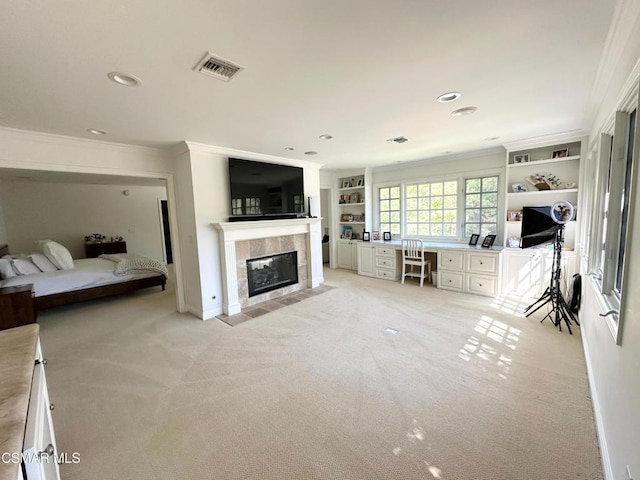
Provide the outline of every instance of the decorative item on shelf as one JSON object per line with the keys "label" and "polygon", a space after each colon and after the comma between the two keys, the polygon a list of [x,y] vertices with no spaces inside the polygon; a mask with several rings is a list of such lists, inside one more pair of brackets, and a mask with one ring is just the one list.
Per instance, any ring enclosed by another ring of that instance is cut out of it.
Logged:
{"label": "decorative item on shelf", "polygon": [[85,242],[88,243],[102,243],[106,240],[106,236],[102,234],[98,233],[94,233],[84,237]]}
{"label": "decorative item on shelf", "polygon": [[508,210],[507,213],[507,221],[514,221],[518,222],[521,221],[522,215],[522,210]]}
{"label": "decorative item on shelf", "polygon": [[528,163],[529,161],[529,154],[516,154],[518,155],[514,155],[514,162],[512,163],[517,164]]}
{"label": "decorative item on shelf", "polygon": [[360,234],[356,233],[358,232],[352,231],[352,235],[351,238],[352,240],[356,240],[360,238]]}
{"label": "decorative item on shelf", "polygon": [[526,185],[521,183],[517,183],[512,185],[512,190],[514,193],[527,192],[527,190],[528,190]]}
{"label": "decorative item on shelf", "polygon": [[373,231],[373,240],[376,241],[376,240],[379,241],[380,239],[380,232],[378,231]]}
{"label": "decorative item on shelf", "polygon": [[479,238],[479,234],[472,234],[470,238],[469,245],[472,246],[476,246],[478,242]]}
{"label": "decorative item on shelf", "polygon": [[562,149],[556,150],[552,152],[552,157],[553,159],[558,158],[564,158],[569,156],[569,150],[568,148],[564,148]]}
{"label": "decorative item on shelf", "polygon": [[356,185],[356,180],[355,178],[351,178],[349,187],[355,187]]}
{"label": "decorative item on shelf", "polygon": [[357,181],[357,186],[364,186],[364,178],[358,178]]}
{"label": "decorative item on shelf", "polygon": [[351,186],[350,183],[348,179],[344,179],[342,182],[342,188],[349,188]]}
{"label": "decorative item on shelf", "polygon": [[537,173],[529,176],[526,179],[529,183],[533,185],[539,190],[557,190],[575,188],[576,184],[573,182],[564,182],[560,180],[557,176],[551,173],[547,172]]}
{"label": "decorative item on shelf", "polygon": [[343,231],[341,237],[342,238],[347,239],[351,239],[353,234],[353,230],[351,226],[346,225],[346,226],[343,227]]}
{"label": "decorative item on shelf", "polygon": [[366,231],[363,231],[362,238],[363,241],[365,242],[369,242],[370,240],[370,232]]}
{"label": "decorative item on shelf", "polygon": [[360,199],[360,196],[358,192],[355,192],[349,195],[349,203],[359,203]]}
{"label": "decorative item on shelf", "polygon": [[383,232],[383,241],[391,241],[391,232]]}
{"label": "decorative item on shelf", "polygon": [[343,222],[348,222],[351,220],[349,219],[350,215],[348,214],[342,214],[340,218],[340,221]]}
{"label": "decorative item on shelf", "polygon": [[510,237],[508,240],[508,246],[511,248],[515,248],[519,247],[519,238],[515,237]]}
{"label": "decorative item on shelf", "polygon": [[485,237],[481,246],[484,248],[490,248],[493,244],[495,240],[496,236],[497,235],[491,234],[490,234],[486,236]]}

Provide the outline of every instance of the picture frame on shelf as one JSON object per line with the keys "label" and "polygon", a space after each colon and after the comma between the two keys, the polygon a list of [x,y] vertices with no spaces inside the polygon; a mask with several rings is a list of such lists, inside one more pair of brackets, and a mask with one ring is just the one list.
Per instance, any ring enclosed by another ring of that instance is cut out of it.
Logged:
{"label": "picture frame on shelf", "polygon": [[349,219],[350,215],[348,214],[342,214],[340,218],[340,221],[343,222],[348,222],[351,220]]}
{"label": "picture frame on shelf", "polygon": [[350,186],[350,184],[349,180],[346,179],[342,181],[342,188],[349,188]]}
{"label": "picture frame on shelf", "polygon": [[383,232],[383,241],[391,241],[391,232]]}
{"label": "picture frame on shelf", "polygon": [[471,234],[471,236],[469,242],[469,246],[476,246],[478,242],[480,235],[478,234]]}
{"label": "picture frame on shelf", "polygon": [[481,247],[485,248],[491,248],[495,240],[496,236],[497,235],[491,234],[488,235],[487,234],[483,240]]}
{"label": "picture frame on shelf", "polygon": [[522,217],[522,210],[507,210],[507,221],[511,222],[514,221],[518,222],[521,221]]}
{"label": "picture frame on shelf", "polygon": [[362,238],[363,242],[369,242],[371,239],[370,232],[366,231],[363,231]]}
{"label": "picture frame on shelf", "polygon": [[520,164],[527,163],[531,160],[529,154],[517,154],[515,155],[514,156],[514,164]]}
{"label": "picture frame on shelf", "polygon": [[526,184],[522,183],[514,183],[516,184],[512,184],[512,192],[516,193],[527,192],[528,190]]}
{"label": "picture frame on shelf", "polygon": [[380,232],[378,231],[373,231],[373,240],[375,241],[379,241],[380,239]]}
{"label": "picture frame on shelf", "polygon": [[564,149],[559,149],[552,152],[552,159],[561,158],[565,158],[569,156],[569,149],[567,148],[562,148]]}
{"label": "picture frame on shelf", "polygon": [[346,239],[351,239],[353,235],[353,231],[351,227],[347,228],[343,231],[343,237]]}
{"label": "picture frame on shelf", "polygon": [[359,193],[355,192],[349,196],[349,203],[359,203],[360,197]]}
{"label": "picture frame on shelf", "polygon": [[363,186],[364,186],[364,178],[358,178],[357,181],[356,186],[360,187]]}

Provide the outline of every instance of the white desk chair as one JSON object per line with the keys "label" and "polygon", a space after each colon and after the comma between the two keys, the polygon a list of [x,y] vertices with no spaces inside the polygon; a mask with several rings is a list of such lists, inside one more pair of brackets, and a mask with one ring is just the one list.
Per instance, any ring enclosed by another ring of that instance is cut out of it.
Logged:
{"label": "white desk chair", "polygon": [[[413,238],[402,238],[402,255],[403,259],[402,272],[402,278],[401,282],[403,285],[406,277],[411,277],[420,278],[420,287],[422,287],[425,278],[430,278],[431,272],[431,262],[426,258],[426,254],[422,240]],[[420,271],[414,271],[414,267],[420,267]],[[407,266],[411,267],[407,272]]]}

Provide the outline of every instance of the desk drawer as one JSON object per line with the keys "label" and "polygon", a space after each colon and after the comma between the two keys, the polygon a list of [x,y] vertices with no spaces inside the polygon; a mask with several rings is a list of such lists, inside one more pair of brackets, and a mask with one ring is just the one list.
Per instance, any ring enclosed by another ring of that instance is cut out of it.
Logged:
{"label": "desk drawer", "polygon": [[497,292],[497,277],[492,277],[473,274],[468,274],[467,278],[468,284],[467,288],[470,293],[487,296],[494,297]]}
{"label": "desk drawer", "polygon": [[378,268],[376,270],[376,277],[390,280],[394,281],[398,278],[397,277],[395,270],[392,269]]}
{"label": "desk drawer", "polygon": [[467,260],[468,260],[467,271],[477,273],[481,273],[493,275],[498,275],[498,261],[499,255],[495,254],[485,254],[473,252],[469,252]]}
{"label": "desk drawer", "polygon": [[440,270],[438,277],[438,288],[453,290],[458,291],[463,291],[464,283],[464,273],[450,272]]}
{"label": "desk drawer", "polygon": [[379,256],[390,256],[395,257],[395,252],[397,251],[393,248],[387,247],[376,247],[376,255]]}
{"label": "desk drawer", "polygon": [[464,271],[465,263],[465,252],[452,251],[440,250],[438,253],[438,269],[441,269],[457,271]]}
{"label": "desk drawer", "polygon": [[381,267],[389,268],[394,270],[396,266],[396,262],[395,257],[376,257],[376,266]]}

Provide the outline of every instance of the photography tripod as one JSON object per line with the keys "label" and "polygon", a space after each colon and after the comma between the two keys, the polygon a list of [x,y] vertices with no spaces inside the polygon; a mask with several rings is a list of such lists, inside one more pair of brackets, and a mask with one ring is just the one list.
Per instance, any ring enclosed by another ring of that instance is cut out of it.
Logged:
{"label": "photography tripod", "polygon": [[550,283],[543,295],[525,309],[525,312],[527,317],[534,313],[548,303],[551,303],[551,309],[547,315],[539,322],[542,323],[546,318],[550,318],[554,325],[558,327],[561,332],[562,328],[562,321],[564,321],[570,334],[572,335],[571,326],[572,321],[579,325],[578,321],[574,316],[564,298],[560,287],[563,233],[564,229],[564,224],[560,224],[556,228],[554,243],[554,250],[552,270]]}

